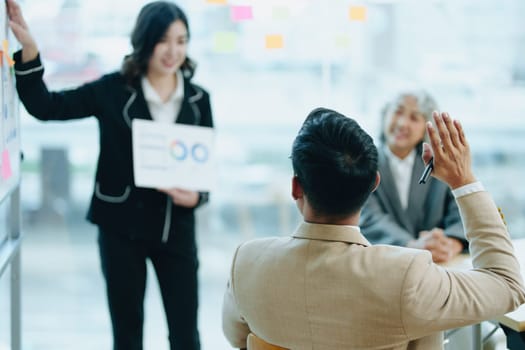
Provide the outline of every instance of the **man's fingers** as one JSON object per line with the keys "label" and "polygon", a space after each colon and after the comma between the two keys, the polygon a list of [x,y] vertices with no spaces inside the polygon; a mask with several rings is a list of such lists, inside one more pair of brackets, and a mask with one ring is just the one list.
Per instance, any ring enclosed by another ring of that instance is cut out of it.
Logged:
{"label": "man's fingers", "polygon": [[468,143],[465,135],[464,132],[463,128],[461,124],[458,120],[454,120],[454,124],[457,130],[459,142],[465,147],[468,147]]}
{"label": "man's fingers", "polygon": [[[441,143],[440,138],[436,130],[432,124],[431,122],[427,122],[427,132],[429,137],[432,150],[435,157],[437,153],[438,154],[442,153],[441,147]],[[438,112],[433,112],[433,116],[435,121],[439,117],[437,113]]]}
{"label": "man's fingers", "polygon": [[450,113],[443,113],[445,117],[443,119],[449,133],[450,138],[452,145],[456,148],[457,148],[461,145],[458,134],[457,128],[449,114]]}
{"label": "man's fingers", "polygon": [[445,152],[449,152],[453,149],[453,145],[450,138],[450,135],[448,127],[445,121],[449,122],[449,118],[445,112],[438,116],[434,118],[439,135],[441,140],[441,144]]}

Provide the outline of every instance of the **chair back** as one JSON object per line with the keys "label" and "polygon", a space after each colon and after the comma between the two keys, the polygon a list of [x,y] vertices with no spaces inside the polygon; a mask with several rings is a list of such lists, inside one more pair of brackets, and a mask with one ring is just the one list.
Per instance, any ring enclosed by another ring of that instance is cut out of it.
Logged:
{"label": "chair back", "polygon": [[251,332],[248,336],[247,341],[247,350],[289,350],[275,345],[270,344],[266,342],[252,333]]}

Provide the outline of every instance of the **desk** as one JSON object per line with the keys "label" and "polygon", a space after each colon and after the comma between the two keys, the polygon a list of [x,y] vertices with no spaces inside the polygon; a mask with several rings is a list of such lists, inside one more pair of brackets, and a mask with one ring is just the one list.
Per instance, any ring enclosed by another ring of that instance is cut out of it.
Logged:
{"label": "desk", "polygon": [[[507,345],[508,349],[513,350],[525,349],[525,303],[516,310],[496,318],[507,337]],[[468,269],[472,268],[471,260],[469,254],[463,254],[456,257],[449,262],[440,265],[445,267],[459,269]],[[525,239],[512,240],[516,255],[521,267],[521,274],[525,280]],[[482,349],[481,325],[479,324],[473,326],[473,336],[474,342],[473,349],[475,350]]]}
{"label": "desk", "polygon": [[[497,318],[497,320],[500,324],[507,337],[507,346],[509,350],[520,349],[525,349],[525,303],[516,310]],[[525,239],[520,239],[518,240],[513,240],[516,255],[520,264],[522,277],[525,279]]]}
{"label": "desk", "polygon": [[[445,263],[441,263],[440,265],[447,268],[460,269],[467,270],[472,268],[472,264],[471,259],[469,254],[462,254],[455,257],[451,260]],[[483,350],[483,339],[481,327],[480,323],[472,325],[472,350]]]}

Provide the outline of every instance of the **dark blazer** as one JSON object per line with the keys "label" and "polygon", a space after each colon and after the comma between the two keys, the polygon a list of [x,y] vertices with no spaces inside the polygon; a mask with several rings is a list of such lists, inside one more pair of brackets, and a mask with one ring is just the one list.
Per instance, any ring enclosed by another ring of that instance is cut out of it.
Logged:
{"label": "dark blazer", "polygon": [[[92,222],[107,230],[121,232],[131,237],[137,237],[167,240],[170,231],[186,232],[194,229],[194,209],[175,206],[169,196],[156,190],[135,187],[133,177],[131,129],[131,120],[135,118],[152,119],[141,88],[140,79],[129,85],[120,72],[111,73],[93,81],[72,89],[55,92],[49,92],[43,80],[44,68],[39,57],[32,61],[22,64],[20,51],[15,54],[16,87],[20,98],[29,113],[41,120],[69,120],[93,116],[97,118],[99,126],[100,153],[98,159],[94,189],[87,217]],[[185,79],[184,84],[184,96],[180,112],[176,119],[177,123],[213,127],[209,96],[205,90]],[[201,193],[199,205],[207,201],[207,193]]]}
{"label": "dark blazer", "polygon": [[447,185],[432,177],[424,185],[417,183],[424,169],[424,164],[418,152],[413,168],[409,192],[408,207],[403,210],[388,160],[383,150],[379,147],[379,170],[381,177],[381,182],[377,190],[371,194],[361,212],[360,225],[363,234],[372,244],[388,244],[406,246],[408,241],[417,238],[420,231],[438,227],[444,230],[446,235],[461,240],[466,249],[467,245],[460,216],[455,199]]}

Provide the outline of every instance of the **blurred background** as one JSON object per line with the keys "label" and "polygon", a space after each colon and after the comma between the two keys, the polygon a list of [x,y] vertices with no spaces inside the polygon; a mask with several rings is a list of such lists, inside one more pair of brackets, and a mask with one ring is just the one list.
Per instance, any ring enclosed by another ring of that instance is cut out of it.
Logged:
{"label": "blurred background", "polygon": [[[337,0],[178,0],[189,17],[191,36],[189,54],[199,64],[193,81],[210,91],[216,128],[217,186],[208,205],[198,211],[201,297],[200,322],[203,349],[230,350],[220,328],[220,309],[234,247],[246,239],[271,235],[289,235],[300,220],[290,195],[291,166],[289,158],[292,140],[310,109],[320,106],[331,108],[355,119],[376,138],[379,134],[379,112],[384,102],[401,89],[423,87],[435,97],[441,108],[462,121],[471,143],[475,172],[502,209],[513,238],[525,237],[525,187],[519,183],[525,172],[525,27],[525,2],[521,0],[372,0],[357,2]],[[94,119],[63,123],[43,123],[35,120],[20,106],[22,151],[22,210],[24,242],[22,249],[22,333],[24,349],[111,349],[111,331],[96,243],[96,229],[84,219],[93,185],[95,163],[98,152],[98,129]],[[146,0],[25,0],[21,2],[27,21],[39,44],[46,68],[45,79],[53,89],[72,87],[118,68],[124,55],[130,52],[129,35],[139,10]],[[145,331],[145,349],[167,349],[167,334],[154,274],[148,280]],[[0,350],[9,344],[9,305],[9,274],[0,278]]]}

